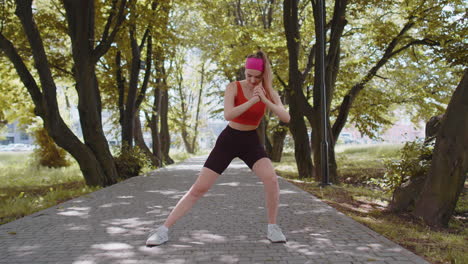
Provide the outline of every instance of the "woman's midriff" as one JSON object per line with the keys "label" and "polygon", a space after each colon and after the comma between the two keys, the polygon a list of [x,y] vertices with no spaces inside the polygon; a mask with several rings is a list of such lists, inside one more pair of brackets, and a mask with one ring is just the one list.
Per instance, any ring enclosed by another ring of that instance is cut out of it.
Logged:
{"label": "woman's midriff", "polygon": [[236,122],[230,121],[228,125],[232,128],[237,130],[246,131],[254,130],[258,127],[254,125],[249,125],[241,124]]}

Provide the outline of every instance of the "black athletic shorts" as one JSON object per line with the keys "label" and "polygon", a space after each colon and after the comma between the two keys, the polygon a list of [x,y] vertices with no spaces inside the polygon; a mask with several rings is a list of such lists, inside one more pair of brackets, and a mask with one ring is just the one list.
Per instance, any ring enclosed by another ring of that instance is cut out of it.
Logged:
{"label": "black athletic shorts", "polygon": [[251,170],[256,161],[267,156],[267,155],[263,146],[260,142],[256,130],[244,131],[237,130],[227,126],[219,136],[214,147],[204,165],[206,167],[220,174],[222,174],[234,158],[238,157],[245,162]]}

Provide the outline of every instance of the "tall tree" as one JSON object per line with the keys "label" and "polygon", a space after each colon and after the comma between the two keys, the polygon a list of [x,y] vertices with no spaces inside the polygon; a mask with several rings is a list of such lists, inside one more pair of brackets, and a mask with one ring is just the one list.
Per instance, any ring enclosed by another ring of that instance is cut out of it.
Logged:
{"label": "tall tree", "polygon": [[[348,49],[345,57],[342,52],[342,42],[346,40],[347,45],[354,45],[357,29],[349,28],[348,32],[344,31],[348,22],[347,9],[349,5],[348,1],[342,0],[334,0],[333,9],[326,9],[332,12],[331,19],[326,28],[329,32],[328,37],[325,62],[325,80],[328,96],[327,107],[330,111],[332,126],[328,128],[331,141],[329,145],[330,163],[330,179],[334,182],[338,181],[334,151],[334,146],[353,108],[369,109],[368,105],[353,106],[353,102],[358,98],[358,94],[367,87],[384,65],[389,65],[390,61],[405,54],[409,57],[409,49],[415,51],[417,46],[433,47],[440,44],[437,40],[439,35],[424,31],[427,24],[434,25],[434,32],[439,32],[446,24],[436,22],[443,18],[448,19],[439,13],[448,2],[410,1],[406,2],[407,6],[403,9],[396,1],[387,1],[376,3],[371,2],[371,11],[357,3],[353,3],[352,16],[355,20],[359,19],[359,14],[372,11],[376,13],[375,18],[369,16],[375,23],[370,25],[379,29],[380,34],[372,35],[371,31],[362,33],[370,35],[371,43],[365,44],[366,38],[359,42],[360,47],[354,49],[370,49],[367,61],[360,59],[357,63],[347,59],[345,66],[360,63],[359,67],[354,67],[355,70],[367,72],[361,77],[352,73],[348,73],[352,67],[343,69],[342,60],[352,54]],[[308,73],[313,65],[316,70],[319,65],[314,61],[314,45],[307,44],[310,49],[302,51],[302,43],[312,43],[301,39],[297,11],[300,1],[294,2],[285,1],[285,29],[288,42],[289,54],[301,54],[301,51],[307,54],[302,61],[305,66],[304,71],[290,69],[290,77],[296,78],[290,86],[292,91],[291,104],[297,104],[300,110],[291,109],[291,115],[298,115],[291,121],[291,126],[296,126],[296,120],[302,121],[299,112],[306,116],[312,128],[312,140],[311,144],[314,150],[314,165],[318,168],[320,164],[321,154],[318,147],[321,139],[317,131],[321,131],[320,124],[317,119],[320,107],[320,93],[317,73],[312,79]],[[366,126],[388,121],[375,113],[367,110],[359,121],[364,122],[372,118],[373,121],[366,124],[358,123],[364,132],[375,131],[375,127],[370,129]],[[307,150],[302,150],[298,163],[298,168],[309,168],[309,159],[305,157]],[[304,142],[308,142],[304,129],[294,128],[290,131]],[[313,105],[309,100],[309,82],[313,82]],[[368,101],[372,101],[372,105],[380,106],[379,102],[373,98],[365,97]],[[311,0],[313,13],[317,16],[317,4]],[[290,67],[298,65],[295,58],[290,58]],[[400,10],[400,12],[385,12],[384,8]],[[321,178],[320,171],[316,172],[316,180]],[[419,28],[419,34],[415,34],[411,29]],[[388,102],[385,109],[389,108]],[[300,161],[306,162],[300,165]],[[402,25],[397,23],[403,21]]]}
{"label": "tall tree", "polygon": [[[152,42],[153,38],[153,27],[159,21],[154,18],[157,18],[161,10],[157,10],[158,4],[154,1],[141,2],[137,3],[132,1],[130,7],[130,11],[129,20],[127,24],[127,32],[122,33],[128,34],[128,38],[121,38],[116,56],[116,70],[117,86],[119,91],[118,104],[120,118],[119,119],[122,129],[122,153],[126,152],[125,148],[132,148],[134,138],[136,144],[152,162],[154,166],[158,166],[160,163],[157,157],[151,153],[151,151],[145,143],[139,114],[141,105],[146,97],[147,90],[152,72],[153,52],[153,46]],[[128,54],[126,60],[127,70],[123,71],[121,63],[121,53]],[[144,69],[144,77],[140,83],[140,71]],[[141,60],[144,49],[146,49],[145,61]],[[123,72],[128,72],[128,77],[123,77]],[[142,34],[138,34],[138,28],[143,30]],[[130,47],[130,52],[126,52],[126,47]],[[127,84],[126,80],[129,80]]]}
{"label": "tall tree", "polygon": [[[182,49],[177,52],[178,54],[175,62],[174,81],[175,94],[172,96],[173,102],[173,107],[171,108],[172,120],[177,131],[180,131],[180,136],[187,152],[192,154],[197,151],[200,117],[201,104],[204,95],[203,93],[206,75],[205,66],[206,62],[202,61],[200,66],[194,63],[186,66],[193,68],[188,70],[184,68],[186,60],[185,58],[188,54],[187,50],[182,51]],[[198,71],[201,75],[196,75],[192,74],[197,67],[202,68]],[[192,54],[193,58],[195,60],[195,54]]]}
{"label": "tall tree", "polygon": [[302,73],[299,68],[299,44],[300,39],[298,12],[298,0],[285,0],[283,8],[284,16],[284,25],[288,49],[289,59],[289,82],[287,91],[291,118],[289,126],[294,139],[294,152],[300,178],[308,178],[313,176],[313,166],[311,158],[311,149],[309,144],[309,140],[307,128],[304,118],[304,113],[309,106],[303,92],[304,74],[310,71],[310,66]]}
{"label": "tall tree", "polygon": [[[170,1],[160,1],[146,0],[144,1],[131,1],[128,10],[128,19],[124,25],[126,30],[121,30],[116,41],[116,45],[111,48],[109,53],[100,61],[100,81],[103,87],[104,99],[104,106],[110,113],[117,113],[112,116],[112,122],[115,126],[120,125],[120,135],[122,139],[122,148],[131,147],[134,142],[152,162],[155,167],[162,166],[164,161],[162,154],[161,145],[170,144],[170,139],[161,143],[161,127],[169,127],[163,125],[164,119],[160,118],[163,114],[160,110],[165,108],[160,107],[162,101],[161,90],[166,89],[163,85],[167,74],[163,73],[165,65],[164,61],[166,57],[170,58],[169,48],[172,35],[168,29],[168,25],[171,7]],[[146,130],[151,130],[152,140],[151,150],[146,144],[143,135]],[[167,152],[167,164],[172,162]],[[144,116],[144,120],[138,120]]]}
{"label": "tall tree", "polygon": [[83,135],[84,143],[71,131],[64,121],[59,112],[56,94],[57,90],[42,38],[32,12],[32,0],[16,0],[16,14],[21,22],[25,34],[28,40],[33,56],[35,66],[40,82],[40,86],[36,81],[12,42],[0,33],[0,48],[14,65],[17,72],[31,96],[35,105],[35,113],[43,119],[45,129],[58,145],[66,150],[76,159],[85,178],[87,184],[104,186],[114,183],[117,178],[117,170],[102,128],[100,95],[95,70],[95,66],[100,57],[107,52],[125,16],[126,1],[113,1],[103,32],[98,41],[95,41],[95,19],[96,9],[95,2],[91,0],[83,1],[62,0],[68,25],[68,32],[71,42],[71,51],[74,63],[72,71],[79,100],[78,107]]}
{"label": "tall tree", "polygon": [[164,5],[161,5],[161,23],[158,37],[165,39],[155,50],[155,66],[157,71],[155,93],[153,109],[157,109],[154,107],[157,103],[159,113],[155,116],[156,112],[152,112],[153,117],[151,120],[152,127],[158,119],[160,123],[159,132],[152,130],[152,136],[160,135],[156,138],[153,137],[153,144],[158,143],[161,145],[153,145],[153,153],[161,153],[163,164],[171,164],[175,162],[169,155],[171,140],[169,129],[168,115],[169,111],[169,87],[167,80],[171,66],[168,70],[166,63],[171,60],[174,55],[174,53],[170,44],[174,44],[176,41],[174,37],[169,33],[171,30],[170,17],[173,16],[171,11],[173,11],[171,2],[167,1]]}
{"label": "tall tree", "polygon": [[455,91],[443,117],[438,131],[429,174],[425,181],[424,187],[416,203],[413,214],[418,217],[422,217],[427,224],[434,226],[447,226],[452,215],[465,182],[468,175],[468,71],[466,67],[463,77]]}

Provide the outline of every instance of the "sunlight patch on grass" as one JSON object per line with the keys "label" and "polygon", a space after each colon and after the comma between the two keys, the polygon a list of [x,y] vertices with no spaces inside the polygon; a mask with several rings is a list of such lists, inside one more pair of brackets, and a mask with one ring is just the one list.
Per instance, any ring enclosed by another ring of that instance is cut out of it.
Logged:
{"label": "sunlight patch on grass", "polygon": [[32,152],[0,152],[0,166],[10,165],[15,164],[25,164],[30,156]]}
{"label": "sunlight patch on grass", "polygon": [[74,163],[72,166],[64,168],[50,168],[33,165],[28,166],[15,164],[8,166],[0,166],[0,188],[7,188],[27,186],[45,186],[75,181],[85,180],[84,179],[78,165]]}
{"label": "sunlight patch on grass", "polygon": [[279,176],[293,179],[298,178],[297,165],[295,161],[294,154],[292,153],[284,153],[282,157],[281,162],[272,162],[276,172]]}
{"label": "sunlight patch on grass", "polygon": [[356,155],[368,156],[370,155],[376,157],[390,157],[395,156],[398,152],[403,146],[403,144],[378,144],[374,145],[339,145],[335,147],[335,151],[337,154]]}
{"label": "sunlight patch on grass", "polygon": [[101,187],[87,187],[78,165],[74,161],[70,167],[60,168],[51,168],[38,166],[31,153],[0,153],[0,225],[9,222],[65,201],[94,191]]}
{"label": "sunlight patch on grass", "polygon": [[197,152],[193,154],[191,154],[183,150],[175,150],[171,149],[169,154],[176,164],[181,162],[192,157],[209,154],[209,150],[202,150]]}
{"label": "sunlight patch on grass", "polygon": [[[100,189],[100,187],[90,187],[81,182],[77,182],[73,187],[69,186],[65,187],[62,186],[55,189],[51,188],[44,190],[32,192],[21,192],[15,197],[9,197],[5,199],[0,199],[0,224],[3,224],[33,213],[50,207],[66,201]],[[42,192],[46,192],[43,194],[36,194]]]}

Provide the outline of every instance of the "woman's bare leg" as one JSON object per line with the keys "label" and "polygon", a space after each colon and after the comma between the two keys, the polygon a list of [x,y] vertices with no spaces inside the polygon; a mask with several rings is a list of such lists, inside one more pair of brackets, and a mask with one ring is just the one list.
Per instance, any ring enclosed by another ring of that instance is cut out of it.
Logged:
{"label": "woman's bare leg", "polygon": [[189,190],[179,201],[166,220],[164,226],[168,228],[172,226],[173,224],[190,210],[197,201],[200,198],[209,190],[216,180],[218,178],[219,174],[208,168],[203,167],[196,181]]}
{"label": "woman's bare leg", "polygon": [[262,158],[254,164],[252,169],[257,176],[261,179],[264,185],[265,195],[266,204],[268,213],[268,224],[276,224],[276,220],[278,211],[279,199],[279,187],[277,177],[270,159],[266,158]]}

